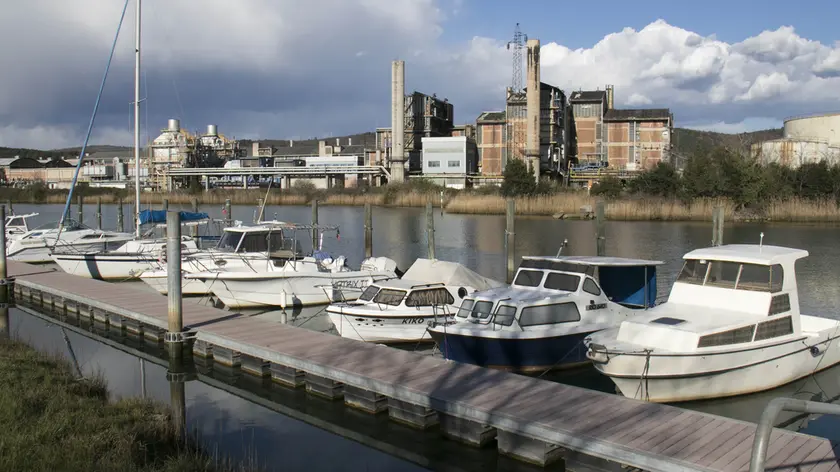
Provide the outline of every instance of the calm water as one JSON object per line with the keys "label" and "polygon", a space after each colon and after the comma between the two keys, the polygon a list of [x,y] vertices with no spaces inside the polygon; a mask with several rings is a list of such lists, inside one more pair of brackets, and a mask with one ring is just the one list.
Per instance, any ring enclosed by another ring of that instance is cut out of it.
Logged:
{"label": "calm water", "polygon": [[[802,312],[840,319],[837,307],[840,302],[840,249],[836,244],[840,228],[835,225],[728,224],[723,238],[726,243],[758,243],[760,233],[764,233],[764,243],[806,249],[812,256],[798,262],[797,270]],[[666,264],[659,269],[658,280],[659,296],[664,297],[681,266],[681,256],[692,249],[710,245],[711,223],[606,222],[607,255],[663,260]],[[437,258],[461,263],[488,277],[504,280],[504,216],[454,215],[435,212]],[[521,217],[516,220],[516,256],[530,255],[554,255],[565,238],[570,242],[564,254],[595,255],[595,226],[593,221],[569,221]],[[374,255],[392,257],[404,271],[418,257],[426,257],[425,215],[422,209],[374,208]],[[832,402],[840,398],[840,368],[832,368],[817,375],[773,391],[750,396],[680,405],[686,407],[756,422],[767,402],[778,395]],[[341,238],[331,236],[324,239],[324,248],[332,253],[345,255],[351,265],[359,264],[363,254],[363,209],[355,207],[320,207],[320,223],[341,226]],[[269,311],[253,314],[319,331],[334,332],[334,328],[317,308],[287,313]],[[840,440],[840,421],[825,416],[812,421],[808,417],[789,415],[781,421],[789,428]],[[552,380],[614,393],[613,384],[590,368],[546,376]],[[293,222],[309,223],[311,212],[308,207],[266,207],[266,217]],[[14,205],[17,212],[40,211],[36,219],[44,222],[56,220],[61,211],[61,205]],[[250,223],[254,216],[255,207],[234,206],[233,218]],[[116,211],[115,206],[103,206],[105,227],[114,228]],[[219,219],[222,215],[222,205],[204,206],[200,209]],[[85,223],[94,224],[93,205],[85,208]],[[130,207],[126,204],[125,214],[130,215]]]}

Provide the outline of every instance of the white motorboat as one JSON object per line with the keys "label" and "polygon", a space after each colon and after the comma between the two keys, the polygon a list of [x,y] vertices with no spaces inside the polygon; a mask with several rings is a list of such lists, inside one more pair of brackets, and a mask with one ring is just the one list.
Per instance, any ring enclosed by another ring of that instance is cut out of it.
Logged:
{"label": "white motorboat", "polygon": [[557,256],[553,257],[524,257],[511,285],[472,294],[465,297],[453,323],[435,323],[427,329],[445,358],[466,363],[512,371],[524,372],[573,367],[587,362],[583,340],[593,332],[615,326],[622,321],[644,314],[656,302],[656,267],[663,262],[612,257]]}
{"label": "white motorboat", "polygon": [[[158,270],[166,249],[167,238],[138,238],[127,242],[118,248],[113,250],[86,252],[75,250],[65,250],[53,252],[52,259],[65,272],[72,275],[102,280],[122,280],[137,279],[144,271]],[[165,224],[166,212],[145,210],[141,213],[140,224]],[[181,212],[181,221],[185,224],[197,224],[209,222],[209,216],[205,213]],[[182,254],[188,254],[199,250],[196,241],[188,236],[182,236],[181,241]],[[154,225],[150,231],[154,231]]]}
{"label": "white motorboat", "polygon": [[807,376],[840,362],[840,349],[837,339],[840,334],[840,320],[800,314],[795,262],[808,255],[807,251],[783,247],[762,245],[725,245],[691,251],[684,256],[685,264],[671,290],[668,301],[638,316],[623,322],[617,328],[593,334],[585,341],[588,347],[587,357],[593,361],[596,369],[610,378],[624,396],[655,402],[675,402],[733,396],[767,390]]}
{"label": "white motorboat", "polygon": [[6,216],[5,225],[7,245],[10,240],[16,239],[30,230],[28,219],[39,215],[39,213],[29,213],[18,215],[14,214]]}
{"label": "white motorboat", "polygon": [[[245,267],[257,271],[273,265],[273,259],[280,260],[302,258],[301,252],[282,249],[290,244],[284,240],[282,231],[276,228],[276,221],[252,226],[239,225],[225,228],[215,248],[199,251],[186,255],[182,260],[182,275],[212,271],[234,270],[238,267]],[[140,275],[140,279],[160,293],[166,295],[168,290],[166,266],[161,266],[153,270],[147,270]],[[207,285],[202,280],[182,277],[182,295],[206,295],[211,293]]]}
{"label": "white motorboat", "polygon": [[66,219],[60,232],[58,223],[46,224],[22,234],[8,242],[6,251],[9,259],[21,262],[34,263],[47,263],[52,262],[51,255],[53,251],[66,251],[81,252],[101,250],[117,247],[134,238],[134,234],[99,230],[89,228],[71,219]]}
{"label": "white motorboat", "polygon": [[369,285],[356,301],[333,303],[325,310],[341,336],[362,341],[384,343],[432,341],[425,329],[430,321],[452,321],[455,313],[463,298],[478,290],[487,290],[504,284],[484,277],[457,263],[439,260],[417,259],[400,279],[389,279]]}
{"label": "white motorboat", "polygon": [[249,265],[240,265],[219,270],[185,274],[185,279],[202,281],[212,293],[228,307],[234,309],[271,306],[288,307],[326,304],[336,301],[355,300],[371,284],[384,280],[396,278],[396,263],[392,260],[380,257],[366,259],[356,271],[347,266],[344,256],[322,258],[318,254],[301,258],[266,258],[261,266]]}

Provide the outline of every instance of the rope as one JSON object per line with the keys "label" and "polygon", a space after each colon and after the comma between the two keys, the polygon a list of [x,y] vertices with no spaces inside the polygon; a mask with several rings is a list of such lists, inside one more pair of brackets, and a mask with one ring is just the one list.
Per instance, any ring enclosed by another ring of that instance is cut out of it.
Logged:
{"label": "rope", "polygon": [[[642,371],[640,378],[640,382],[635,394],[634,393],[634,398],[638,398],[649,402],[649,386],[648,377],[650,365],[651,354],[653,351],[645,348],[645,364]],[[644,398],[641,398],[640,391],[644,394]]]}
{"label": "rope", "polygon": [[102,79],[84,141],[74,173],[71,186],[59,224],[59,228],[57,241],[60,237],[64,222],[68,214],[72,200],[73,192],[76,185],[79,173],[90,137],[103,92],[107,77],[115,50],[129,1],[130,0],[126,0],[121,13],[120,19]]}

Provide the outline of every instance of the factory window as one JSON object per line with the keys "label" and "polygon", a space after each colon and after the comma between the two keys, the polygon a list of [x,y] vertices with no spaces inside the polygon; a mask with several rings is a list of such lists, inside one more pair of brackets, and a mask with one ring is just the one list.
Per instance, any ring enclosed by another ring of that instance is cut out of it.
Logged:
{"label": "factory window", "polygon": [[433,167],[440,167],[440,161],[428,161],[428,167],[432,168]]}
{"label": "factory window", "polygon": [[448,162],[448,167],[452,168],[453,167],[460,167],[461,164],[460,161],[456,160],[451,160],[449,161]]}

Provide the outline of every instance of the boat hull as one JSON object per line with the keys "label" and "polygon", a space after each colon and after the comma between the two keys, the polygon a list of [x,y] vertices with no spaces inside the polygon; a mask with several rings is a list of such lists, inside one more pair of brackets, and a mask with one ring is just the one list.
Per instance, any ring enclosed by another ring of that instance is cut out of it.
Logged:
{"label": "boat hull", "polygon": [[101,280],[123,280],[136,279],[144,272],[158,269],[161,265],[158,257],[152,254],[113,254],[92,253],[88,254],[52,254],[52,260],[65,272],[72,275]]}
{"label": "boat hull", "polygon": [[384,343],[423,342],[434,342],[427,330],[428,323],[435,321],[440,322],[453,320],[455,316],[429,313],[419,314],[381,313],[371,314],[349,313],[342,311],[341,307],[330,306],[325,310],[340,336],[365,342]]}
{"label": "boat hull", "polygon": [[[152,270],[144,273],[138,278],[161,294],[168,295],[168,283],[167,272],[164,270]],[[187,296],[203,296],[211,293],[206,284],[199,280],[191,279],[186,279],[181,277],[182,295]]]}
{"label": "boat hull", "polygon": [[528,372],[575,367],[588,362],[583,341],[591,332],[572,333],[558,336],[521,338],[488,337],[451,333],[440,327],[429,332],[445,358],[459,362],[499,369],[520,372]]}
{"label": "boat hull", "polygon": [[[7,252],[7,258],[14,261],[34,264],[53,263],[52,254],[52,247],[42,240],[34,240],[25,246],[21,247],[13,252]],[[59,242],[58,249],[62,251],[72,251],[75,253],[83,253],[99,251],[110,249],[112,246],[124,244],[127,239],[115,239],[117,238],[106,241],[101,241],[86,243],[69,243]]]}
{"label": "boat hull", "polygon": [[600,355],[590,354],[596,369],[611,379],[622,394],[628,397],[653,402],[679,402],[736,396],[769,390],[784,385],[840,363],[840,338],[828,338],[837,334],[823,333],[819,336],[804,336],[767,346],[717,354],[671,355],[611,353],[609,361],[605,363]]}
{"label": "boat hull", "polygon": [[[336,273],[320,272],[309,274],[270,275],[254,274],[247,277],[238,277],[233,273],[220,272],[203,276],[196,274],[190,276],[204,282],[210,291],[228,307],[234,309],[273,306],[285,307],[320,305],[341,301],[355,300],[367,286],[377,280],[394,277],[394,274],[370,272],[340,272]],[[343,288],[334,290],[333,284]]]}

